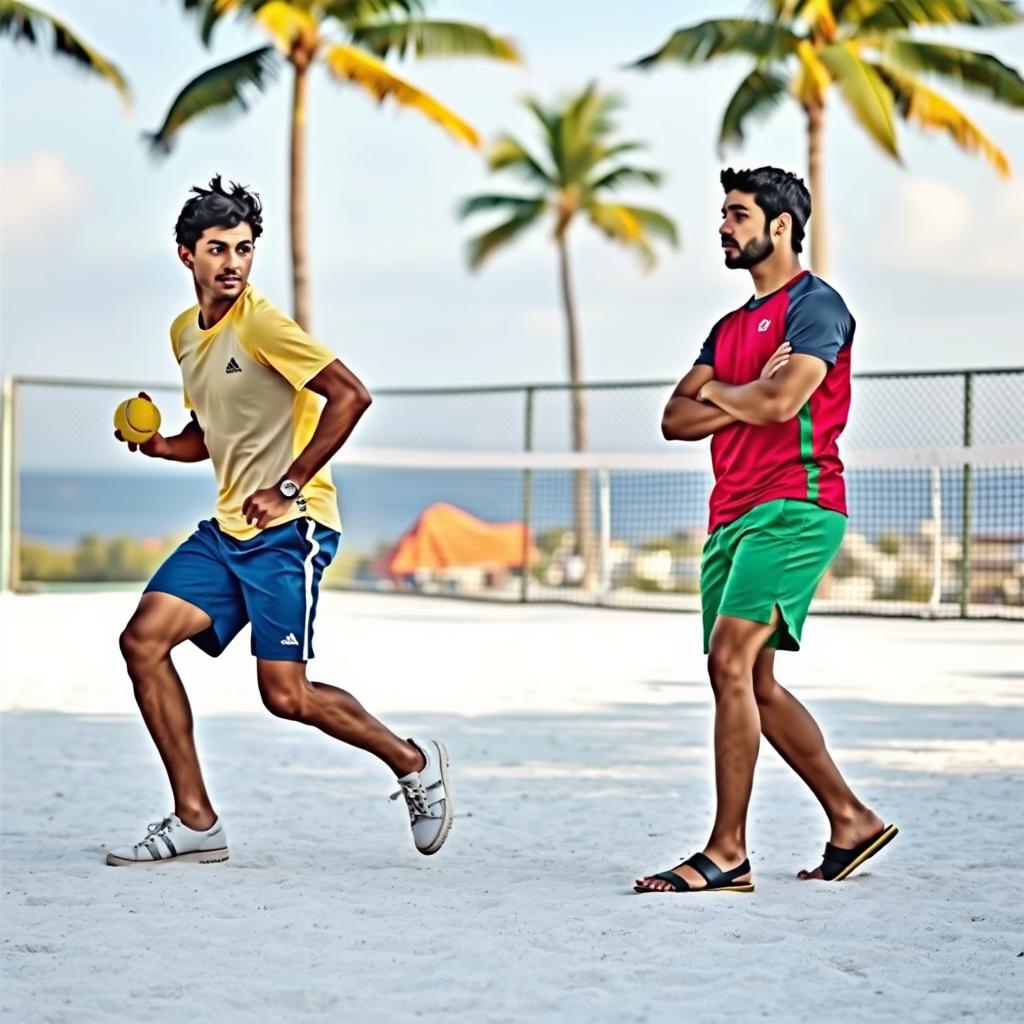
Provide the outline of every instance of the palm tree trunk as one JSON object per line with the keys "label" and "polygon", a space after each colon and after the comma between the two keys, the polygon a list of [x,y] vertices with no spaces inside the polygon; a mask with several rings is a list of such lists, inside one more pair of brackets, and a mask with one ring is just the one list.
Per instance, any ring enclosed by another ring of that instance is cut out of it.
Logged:
{"label": "palm tree trunk", "polygon": [[292,59],[295,72],[291,127],[290,164],[290,220],[294,319],[307,333],[311,328],[311,316],[308,273],[308,248],[306,226],[306,155],[307,100],[309,61],[305,59]]}
{"label": "palm tree trunk", "polygon": [[808,168],[812,206],[812,215],[810,220],[811,268],[817,276],[827,276],[829,272],[829,262],[827,220],[825,210],[823,152],[825,121],[825,109],[823,103],[808,103],[805,107],[808,126]]}
{"label": "palm tree trunk", "polygon": [[[582,374],[579,339],[573,296],[565,232],[560,232],[556,239],[559,255],[560,281],[563,304],[566,321],[571,391],[571,418],[573,451],[582,452],[588,449],[588,427],[586,411],[586,395],[582,388]],[[593,499],[588,470],[576,471],[574,485],[575,529],[577,553],[583,558],[583,588],[592,589],[597,582],[597,556],[593,523]]]}

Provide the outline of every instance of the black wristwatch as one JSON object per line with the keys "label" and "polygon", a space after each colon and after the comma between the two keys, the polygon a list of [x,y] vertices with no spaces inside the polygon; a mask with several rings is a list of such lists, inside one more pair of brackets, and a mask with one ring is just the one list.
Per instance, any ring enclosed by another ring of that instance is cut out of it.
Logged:
{"label": "black wristwatch", "polygon": [[300,492],[300,488],[298,484],[289,479],[284,479],[278,485],[278,491],[285,499],[292,500],[296,499]]}

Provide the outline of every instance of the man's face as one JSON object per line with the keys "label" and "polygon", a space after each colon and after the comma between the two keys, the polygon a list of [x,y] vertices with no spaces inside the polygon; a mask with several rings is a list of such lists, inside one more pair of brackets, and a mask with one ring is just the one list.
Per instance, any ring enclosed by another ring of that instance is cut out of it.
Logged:
{"label": "man's face", "polygon": [[719,229],[720,238],[725,256],[725,265],[731,269],[749,269],[770,256],[775,249],[769,234],[765,213],[756,203],[754,195],[733,190],[726,195],[722,210],[722,222]]}
{"label": "man's face", "polygon": [[222,301],[236,298],[245,289],[251,270],[254,252],[254,244],[251,226],[245,221],[234,227],[212,227],[205,230],[196,244],[194,253],[179,244],[179,255],[183,262],[192,269],[197,285],[209,299]]}

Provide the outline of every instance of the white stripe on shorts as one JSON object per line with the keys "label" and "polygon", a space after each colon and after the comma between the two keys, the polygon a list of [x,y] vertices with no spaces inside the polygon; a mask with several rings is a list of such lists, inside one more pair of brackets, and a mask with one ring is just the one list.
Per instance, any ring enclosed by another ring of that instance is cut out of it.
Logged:
{"label": "white stripe on shorts", "polygon": [[304,561],[305,589],[305,615],[303,633],[303,661],[309,661],[311,646],[310,623],[313,604],[313,560],[321,549],[315,538],[316,522],[308,517],[307,524],[306,538],[310,545],[310,549]]}

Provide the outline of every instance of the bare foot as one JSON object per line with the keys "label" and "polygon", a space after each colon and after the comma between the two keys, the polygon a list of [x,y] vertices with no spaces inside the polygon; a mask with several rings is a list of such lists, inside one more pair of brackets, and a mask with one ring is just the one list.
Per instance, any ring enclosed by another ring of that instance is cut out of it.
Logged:
{"label": "bare foot", "polygon": [[[728,872],[743,863],[747,858],[745,850],[735,854],[729,854],[706,847],[703,853],[724,872]],[[697,891],[708,887],[705,878],[693,868],[685,864],[680,864],[670,870],[687,882],[691,890]],[[669,891],[673,889],[672,885],[667,881],[650,876],[636,879],[636,885],[653,891]],[[736,879],[733,884],[748,884],[751,880],[751,871]]]}
{"label": "bare foot", "polygon": [[[885,828],[885,821],[866,808],[864,812],[843,823],[833,823],[829,842],[835,846],[846,849],[856,847],[882,832]],[[801,880],[825,880],[821,865],[811,871],[803,870],[799,871],[797,877]]]}

